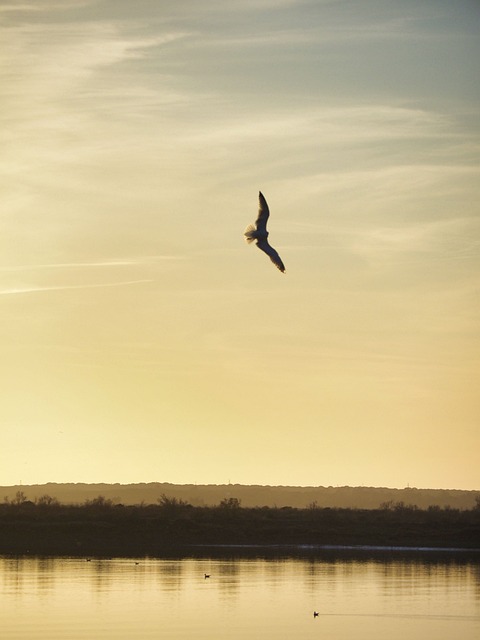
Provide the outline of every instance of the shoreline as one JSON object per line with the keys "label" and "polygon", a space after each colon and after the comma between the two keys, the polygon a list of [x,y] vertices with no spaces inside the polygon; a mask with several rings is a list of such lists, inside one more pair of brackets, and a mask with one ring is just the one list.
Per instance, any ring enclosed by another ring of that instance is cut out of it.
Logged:
{"label": "shoreline", "polygon": [[128,506],[111,504],[104,499],[80,506],[28,503],[0,505],[0,554],[119,555],[159,555],[172,552],[199,552],[208,548],[243,551],[258,549],[296,549],[297,553],[342,551],[347,552],[407,552],[411,550],[426,553],[433,551],[454,550],[480,552],[480,509],[466,511],[454,510],[385,509],[365,510],[321,508],[307,509],[283,508],[244,508],[233,502],[213,507],[197,507],[172,501],[161,504]]}
{"label": "shoreline", "polygon": [[19,552],[0,552],[0,559],[51,558],[75,558],[90,561],[114,560],[120,558],[162,560],[206,559],[255,560],[279,560],[292,559],[325,562],[347,561],[352,562],[391,562],[402,561],[426,563],[471,563],[480,565],[480,549],[465,548],[401,547],[370,545],[266,545],[262,544],[242,545],[187,545],[183,547],[170,547],[154,552],[141,553],[111,548],[109,553],[105,550],[89,553],[67,551],[61,552],[50,551],[36,552],[29,551]]}

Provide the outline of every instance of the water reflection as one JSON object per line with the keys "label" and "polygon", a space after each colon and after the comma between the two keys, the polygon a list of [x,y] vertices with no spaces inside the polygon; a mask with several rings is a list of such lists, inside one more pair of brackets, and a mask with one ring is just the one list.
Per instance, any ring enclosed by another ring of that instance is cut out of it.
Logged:
{"label": "water reflection", "polygon": [[[480,566],[476,560],[425,561],[421,559],[330,558],[188,558],[184,559],[132,558],[18,558],[0,558],[0,590],[3,606],[0,610],[0,626],[3,640],[44,640],[59,636],[64,640],[118,638],[223,638],[318,638],[319,634],[332,640],[349,637],[368,640],[434,637],[438,640],[450,640],[455,636],[468,640],[480,637]],[[313,611],[319,611],[318,618],[313,619]]]}

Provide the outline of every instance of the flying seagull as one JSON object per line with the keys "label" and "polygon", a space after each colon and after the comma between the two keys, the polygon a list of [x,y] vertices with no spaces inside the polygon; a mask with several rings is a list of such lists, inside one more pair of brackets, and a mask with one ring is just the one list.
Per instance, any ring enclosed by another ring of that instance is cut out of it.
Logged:
{"label": "flying seagull", "polygon": [[269,244],[268,239],[269,234],[266,228],[267,222],[269,215],[269,207],[262,193],[259,191],[259,209],[257,218],[254,224],[249,224],[244,233],[247,244],[256,241],[257,247],[266,253],[274,264],[282,273],[285,272],[285,267],[277,251]]}

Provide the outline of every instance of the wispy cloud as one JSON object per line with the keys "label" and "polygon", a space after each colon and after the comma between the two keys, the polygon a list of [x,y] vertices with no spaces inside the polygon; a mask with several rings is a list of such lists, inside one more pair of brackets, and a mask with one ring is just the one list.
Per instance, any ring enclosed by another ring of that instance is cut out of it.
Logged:
{"label": "wispy cloud", "polygon": [[[138,147],[138,121],[161,107],[169,106],[172,113],[176,105],[188,103],[191,98],[158,73],[153,77],[141,62],[159,48],[186,37],[186,32],[166,28],[147,34],[140,28],[131,33],[119,21],[38,23],[28,21],[0,28],[3,61],[0,65],[0,96],[5,154],[0,169],[7,176],[28,174],[30,182],[38,174],[43,185],[51,172],[44,169],[52,162],[61,161],[64,166],[74,159],[90,166],[96,155],[112,148],[123,150],[128,141],[135,139]],[[136,124],[129,136],[122,128],[127,120]],[[138,61],[135,71],[121,63]],[[110,67],[115,67],[115,73],[108,73]]]}
{"label": "wispy cloud", "polygon": [[11,288],[0,290],[0,295],[6,296],[9,295],[13,295],[50,292],[55,291],[61,291],[83,289],[88,289],[103,288],[128,286],[153,282],[155,280],[149,279],[143,279],[141,280],[136,280],[116,282],[93,284],[76,285],[54,286],[49,286],[43,287],[39,286]]}
{"label": "wispy cloud", "polygon": [[14,128],[14,138],[33,127],[37,137],[58,132],[70,136],[97,121],[96,115],[101,115],[101,109],[108,111],[110,117],[118,111],[118,105],[129,108],[124,113],[129,113],[137,102],[134,113],[155,105],[182,101],[179,91],[163,85],[155,90],[143,82],[140,73],[135,74],[124,70],[105,78],[106,68],[134,60],[140,61],[158,47],[166,45],[185,37],[186,33],[168,29],[152,34],[126,34],[119,23],[86,21],[61,23],[26,23],[0,29],[4,62],[0,66],[0,95],[3,103],[2,116],[10,131]]}
{"label": "wispy cloud", "polygon": [[363,106],[296,109],[294,113],[275,111],[259,115],[253,119],[247,115],[243,117],[236,115],[224,120],[216,114],[215,123],[202,122],[203,129],[198,131],[187,130],[184,135],[190,143],[203,142],[207,139],[212,143],[237,144],[241,141],[248,142],[255,139],[262,140],[276,140],[284,144],[286,140],[293,140],[304,146],[335,144],[353,144],[412,138],[421,139],[453,136],[451,121],[443,115],[432,111],[385,104],[372,104]]}
{"label": "wispy cloud", "polygon": [[165,261],[176,261],[185,259],[180,255],[176,256],[166,255],[159,255],[157,256],[147,256],[129,259],[117,260],[112,260],[85,262],[74,262],[38,264],[9,265],[5,266],[0,266],[0,271],[6,272],[27,271],[58,269],[96,268],[109,267],[139,266],[144,265],[152,265],[158,262]]}
{"label": "wispy cloud", "polygon": [[104,267],[130,266],[138,263],[130,260],[126,260],[124,261],[113,261],[91,262],[85,262],[75,263],[77,262],[65,263],[35,264],[29,265],[28,264],[7,266],[1,266],[0,271],[8,272],[23,271],[30,271],[54,269],[73,268]]}
{"label": "wispy cloud", "polygon": [[28,3],[7,3],[0,4],[0,12],[8,13],[9,12],[36,13],[60,10],[67,10],[72,8],[85,7],[93,4],[95,0],[62,0],[61,2],[53,0],[44,0],[46,1],[37,0],[36,4]]}
{"label": "wispy cloud", "polygon": [[355,252],[363,255],[391,257],[399,253],[448,251],[457,254],[458,250],[462,256],[473,255],[477,252],[480,242],[475,233],[469,234],[469,230],[474,232],[479,222],[472,218],[454,218],[445,220],[433,220],[394,227],[378,226],[367,230],[357,231],[353,245]]}
{"label": "wispy cloud", "polygon": [[353,26],[346,24],[341,26],[324,28],[317,25],[299,29],[286,26],[282,28],[266,28],[261,26],[254,32],[247,33],[231,34],[229,36],[205,39],[201,37],[194,38],[187,46],[203,48],[223,48],[227,49],[240,48],[244,50],[248,47],[258,47],[264,49],[274,49],[280,46],[285,47],[303,45],[313,45],[317,47],[335,45],[347,42],[351,43],[372,42],[384,40],[415,38],[425,38],[429,35],[408,29],[412,21],[401,19],[369,25]]}
{"label": "wispy cloud", "polygon": [[473,185],[480,176],[480,167],[468,165],[454,165],[401,163],[388,166],[375,166],[365,170],[354,169],[341,171],[328,171],[284,179],[278,187],[281,191],[280,196],[291,193],[300,194],[303,201],[315,195],[334,195],[338,202],[347,202],[352,212],[358,209],[358,202],[364,207],[368,201],[368,207],[371,211],[379,206],[384,207],[390,202],[396,209],[406,201],[420,198],[422,193],[437,201],[442,196],[461,195],[464,188],[462,179]]}
{"label": "wispy cloud", "polygon": [[121,26],[112,22],[86,22],[54,24],[24,24],[13,27],[5,27],[1,29],[5,55],[15,63],[17,79],[17,83],[23,79],[36,80],[41,96],[49,87],[63,83],[74,83],[80,78],[86,77],[95,69],[115,64],[125,60],[143,57],[148,49],[169,43],[186,36],[186,32],[166,31],[153,36],[129,36],[122,33]]}

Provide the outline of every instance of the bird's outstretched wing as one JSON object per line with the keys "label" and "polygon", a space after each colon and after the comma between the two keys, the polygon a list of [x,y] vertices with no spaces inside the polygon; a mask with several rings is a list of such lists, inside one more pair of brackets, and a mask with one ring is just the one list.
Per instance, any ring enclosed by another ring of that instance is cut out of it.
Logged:
{"label": "bird's outstretched wing", "polygon": [[285,267],[277,251],[269,244],[267,240],[259,240],[256,244],[258,248],[265,252],[270,258],[275,265],[282,273],[285,272]]}
{"label": "bird's outstretched wing", "polygon": [[255,224],[256,228],[261,232],[266,233],[266,228],[267,222],[269,215],[269,208],[267,203],[262,193],[259,191],[259,206],[258,215]]}

